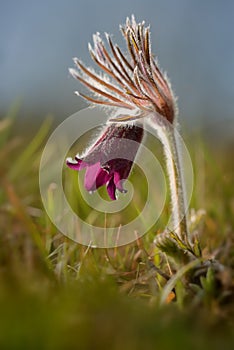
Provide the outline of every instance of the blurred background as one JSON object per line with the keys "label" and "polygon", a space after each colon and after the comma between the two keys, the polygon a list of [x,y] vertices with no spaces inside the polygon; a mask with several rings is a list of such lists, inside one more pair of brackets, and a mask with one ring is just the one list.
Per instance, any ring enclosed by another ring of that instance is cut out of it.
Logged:
{"label": "blurred background", "polygon": [[151,25],[152,48],[163,70],[167,71],[178,99],[181,122],[188,126],[203,128],[220,136],[220,129],[224,137],[231,138],[234,132],[234,2],[230,0],[143,0],[94,1],[88,0],[76,0],[6,1],[0,0],[0,94],[1,98],[0,115],[4,115],[16,100],[20,100],[20,117],[32,118],[33,122],[50,113],[58,120],[63,120],[71,114],[85,107],[86,103],[74,94],[73,90],[84,89],[68,73],[68,68],[73,66],[72,58],[76,56],[91,65],[87,47],[87,43],[92,41],[92,34],[98,31],[111,33],[118,44],[123,48],[125,44],[119,30],[119,24],[124,24],[126,17],[134,13],[138,22],[144,20]]}

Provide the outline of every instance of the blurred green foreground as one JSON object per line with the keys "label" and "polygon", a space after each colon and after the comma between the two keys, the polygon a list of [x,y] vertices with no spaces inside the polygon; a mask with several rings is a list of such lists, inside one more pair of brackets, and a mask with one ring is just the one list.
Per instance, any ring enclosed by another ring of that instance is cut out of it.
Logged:
{"label": "blurred green foreground", "polygon": [[[42,206],[38,182],[38,171],[41,153],[52,126],[48,118],[34,135],[28,135],[26,131],[19,135],[14,118],[15,111],[11,111],[8,116],[0,121],[0,258],[0,349],[181,349],[234,349],[234,301],[233,297],[234,285],[233,271],[234,263],[234,184],[233,144],[218,146],[208,142],[203,143],[204,137],[194,135],[186,139],[193,161],[195,176],[195,186],[191,206],[196,211],[205,210],[197,229],[200,237],[203,256],[216,259],[224,269],[218,272],[210,270],[204,274],[199,274],[196,279],[191,280],[189,275],[181,275],[166,296],[166,281],[154,268],[155,266],[169,276],[173,276],[175,271],[171,259],[154,247],[153,240],[167,216],[169,209],[167,205],[159,222],[149,233],[135,243],[121,248],[109,250],[88,248],[79,245],[62,236],[49,220]],[[183,266],[183,258],[176,264],[178,272]],[[137,181],[137,168],[132,175],[132,182]],[[86,208],[82,215],[89,216]]]}

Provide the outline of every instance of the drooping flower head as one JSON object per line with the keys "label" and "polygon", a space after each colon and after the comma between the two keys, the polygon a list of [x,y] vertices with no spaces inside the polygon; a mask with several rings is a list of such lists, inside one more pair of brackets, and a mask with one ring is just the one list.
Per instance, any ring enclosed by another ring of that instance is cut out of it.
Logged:
{"label": "drooping flower head", "polygon": [[85,182],[85,187],[87,191],[94,191],[106,183],[109,196],[112,200],[116,200],[116,188],[121,192],[126,192],[123,187],[123,180],[127,179],[129,175],[137,152],[143,137],[143,128],[139,127],[135,125],[129,126],[116,125],[115,123],[111,123],[106,126],[97,140],[85,153],[82,157],[76,156],[74,160],[70,158],[67,159],[67,165],[74,170],[80,170],[86,167]]}
{"label": "drooping flower head", "polygon": [[[122,183],[129,175],[138,149],[143,137],[143,128],[137,123],[142,122],[144,118],[152,112],[172,124],[175,117],[176,109],[173,94],[165,75],[161,72],[151,52],[151,48],[149,27],[145,27],[144,22],[137,24],[133,16],[131,20],[127,19],[126,24],[121,30],[127,44],[127,56],[117,45],[113,44],[110,36],[106,34],[109,50],[105,46],[103,41],[98,33],[93,36],[94,47],[89,46],[91,57],[100,69],[102,73],[97,73],[83,64],[76,57],[74,61],[78,70],[70,69],[70,73],[95,95],[91,96],[76,92],[81,96],[93,104],[112,107],[112,113],[115,109],[115,115],[109,118],[107,126],[92,147],[81,156],[77,155],[74,160],[68,158],[67,165],[73,169],[78,170],[86,168],[85,184],[86,190],[93,191],[106,183],[110,199],[116,199],[116,189],[124,192]],[[132,144],[127,157],[115,157],[117,148],[118,154],[125,155],[123,146],[118,139],[136,141],[138,145]],[[120,113],[118,108],[124,108],[125,112]]]}

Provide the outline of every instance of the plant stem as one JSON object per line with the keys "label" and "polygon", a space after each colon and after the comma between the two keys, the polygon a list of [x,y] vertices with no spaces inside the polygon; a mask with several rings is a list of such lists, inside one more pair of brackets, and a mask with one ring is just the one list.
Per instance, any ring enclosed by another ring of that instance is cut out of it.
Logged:
{"label": "plant stem", "polygon": [[156,117],[153,117],[150,124],[157,132],[159,138],[163,146],[165,156],[166,160],[166,166],[169,183],[171,200],[171,206],[172,212],[171,216],[172,226],[171,232],[172,231],[176,232],[180,240],[190,247],[188,223],[186,214],[187,208],[186,197],[183,173],[182,164],[178,134],[176,128],[172,125],[168,123],[165,123],[161,120],[155,120]]}
{"label": "plant stem", "polygon": [[[178,137],[177,135],[177,131],[175,127],[171,127],[169,131],[167,127],[167,133],[169,141],[171,160],[173,167],[173,172],[168,171],[169,181],[174,184],[175,188],[171,187],[172,201],[173,199],[173,190],[177,199],[177,206],[179,222],[178,221],[179,226],[178,226],[181,239],[187,244],[189,244],[189,233],[187,215],[186,191],[185,187],[184,176],[183,172],[181,155]],[[174,178],[174,180],[171,179]],[[173,202],[172,205],[173,208]]]}

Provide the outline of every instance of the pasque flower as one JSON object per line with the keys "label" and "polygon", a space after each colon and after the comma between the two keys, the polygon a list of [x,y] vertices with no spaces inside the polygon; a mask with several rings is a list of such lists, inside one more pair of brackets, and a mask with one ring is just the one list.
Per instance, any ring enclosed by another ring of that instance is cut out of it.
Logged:
{"label": "pasque flower", "polygon": [[121,192],[125,192],[123,185],[123,180],[127,179],[131,170],[136,154],[143,136],[143,128],[134,125],[128,126],[116,125],[114,122],[105,127],[100,136],[97,140],[91,147],[82,157],[76,156],[74,160],[67,158],[67,165],[74,170],[80,170],[86,167],[85,182],[85,188],[89,191],[93,191],[105,184],[107,185],[107,189],[109,196],[112,200],[116,200],[116,188]]}
{"label": "pasque flower", "polygon": [[[75,92],[91,103],[111,107],[110,112],[111,116],[106,127],[91,147],[81,156],[77,155],[74,160],[67,158],[67,164],[71,169],[80,170],[86,167],[85,186],[88,191],[93,191],[106,183],[108,193],[111,199],[116,199],[116,189],[124,192],[122,182],[129,176],[136,154],[143,137],[143,119],[151,113],[172,125],[176,110],[173,94],[167,79],[160,69],[151,52],[150,34],[149,27],[145,27],[144,22],[137,24],[133,15],[131,20],[127,19],[125,26],[120,28],[127,45],[127,55],[118,46],[114,44],[108,34],[105,35],[110,50],[107,50],[103,41],[98,33],[93,36],[94,47],[89,44],[90,55],[102,72],[98,73],[87,67],[78,59],[73,58],[77,69],[70,69],[70,73],[92,92],[93,96],[85,95],[80,92]],[[120,139],[135,141],[135,143],[131,142],[131,146],[126,153]],[[116,150],[122,155],[127,154],[126,158],[115,157]],[[120,113],[119,108],[123,108],[125,112]]]}

